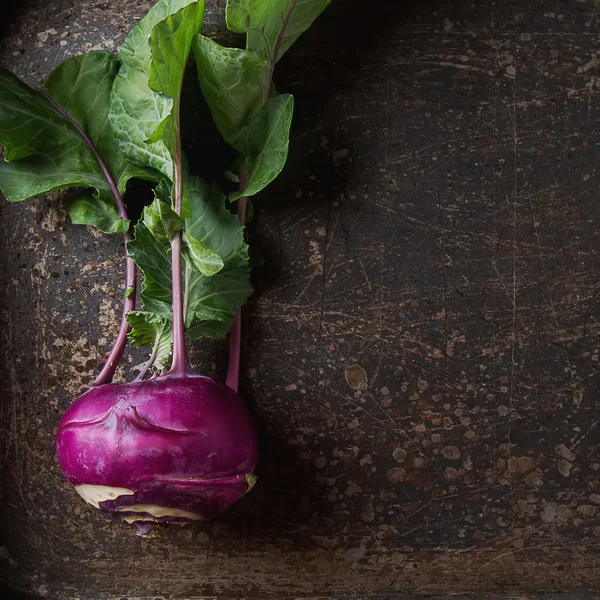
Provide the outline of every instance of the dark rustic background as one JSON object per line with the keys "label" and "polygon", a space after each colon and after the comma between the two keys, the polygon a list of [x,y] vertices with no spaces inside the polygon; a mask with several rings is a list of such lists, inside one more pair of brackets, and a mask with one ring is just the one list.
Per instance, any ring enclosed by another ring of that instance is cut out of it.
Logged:
{"label": "dark rustic background", "polygon": [[[120,242],[68,224],[63,196],[1,207],[3,389],[0,422],[2,436],[0,561],[2,577],[10,587],[50,599],[177,598],[353,598],[385,600],[427,593],[450,597],[489,593],[517,599],[544,591],[591,599],[600,595],[600,376],[600,172],[600,8],[598,0],[336,1],[279,65],[277,87],[295,94],[297,108],[289,163],[280,179],[258,201],[253,241],[269,262],[257,272],[246,349],[247,396],[262,435],[259,485],[223,519],[204,526],[160,529],[149,539],[86,508],[62,478],[54,453],[54,433],[62,411],[92,380],[118,326],[121,292]],[[34,85],[67,55],[95,48],[115,50],[128,29],[153,3],[139,0],[25,0],[3,16],[0,61]],[[210,375],[222,365],[223,350],[206,344],[195,352],[195,361]],[[224,1],[211,5],[210,28],[221,29]]]}

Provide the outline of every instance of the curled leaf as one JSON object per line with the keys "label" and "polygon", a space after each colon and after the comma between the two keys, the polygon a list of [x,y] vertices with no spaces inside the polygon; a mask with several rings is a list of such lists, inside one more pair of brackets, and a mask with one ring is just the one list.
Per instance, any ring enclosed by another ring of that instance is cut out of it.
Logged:
{"label": "curled leaf", "polygon": [[190,234],[184,231],[182,239],[183,243],[182,251],[185,258],[199,271],[207,277],[211,277],[223,269],[224,265],[223,261],[217,253],[207,245],[195,238]]}
{"label": "curled leaf", "polygon": [[173,211],[171,207],[157,198],[150,205],[144,208],[142,219],[144,223],[154,237],[163,244],[168,244],[172,241],[174,234],[182,228],[182,219]]}
{"label": "curled leaf", "polygon": [[129,230],[130,224],[129,220],[122,219],[113,200],[102,197],[95,197],[90,193],[82,193],[69,202],[68,211],[71,221],[75,224],[92,226],[105,233],[125,233]]}

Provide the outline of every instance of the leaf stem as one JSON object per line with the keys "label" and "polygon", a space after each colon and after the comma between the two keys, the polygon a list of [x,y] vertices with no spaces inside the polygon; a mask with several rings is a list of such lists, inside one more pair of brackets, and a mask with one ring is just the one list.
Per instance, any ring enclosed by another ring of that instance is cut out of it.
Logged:
{"label": "leaf stem", "polygon": [[[118,334],[103,368],[92,385],[96,386],[112,382],[117,367],[121,359],[127,344],[127,337],[130,330],[130,326],[126,320],[126,315],[131,311],[135,310],[136,298],[135,290],[124,301],[124,305],[121,322]],[[134,261],[127,254],[127,242],[133,240],[132,234],[129,230],[124,236],[124,244],[126,256],[126,290],[131,288],[136,290],[137,271]]]}
{"label": "leaf stem", "polygon": [[188,374],[190,367],[185,346],[184,322],[183,313],[183,298],[182,287],[181,264],[182,231],[180,231],[174,235],[171,245],[172,255],[172,277],[173,319],[173,357],[171,369],[168,374],[174,377],[184,377]]}
{"label": "leaf stem", "polygon": [[154,363],[157,355],[158,347],[158,335],[156,341],[155,339],[155,344],[152,351],[151,355],[149,359],[144,366],[140,371],[133,381],[135,383],[143,380],[144,377],[147,373]]}
{"label": "leaf stem", "polygon": [[[135,309],[136,297],[135,291],[136,287],[137,273],[134,261],[129,257],[126,244],[134,238],[130,230],[123,235],[126,260],[126,278],[125,287],[126,291],[131,288],[135,292],[128,294],[124,301],[124,307],[119,332],[103,368],[92,385],[96,386],[112,382],[118,365],[121,359],[127,343],[127,337],[130,327],[126,320],[127,313]],[[91,140],[77,122],[46,92],[42,92],[58,112],[62,115],[73,125],[92,152],[101,169],[117,205],[121,218],[128,220],[126,209],[118,188]]]}
{"label": "leaf stem", "polygon": [[299,1],[300,0],[294,0],[291,5],[282,23],[282,26],[274,47],[273,53],[270,59],[270,68],[266,86],[265,87],[264,97],[263,99],[265,103],[268,100],[272,83],[275,68],[278,58],[279,51],[288,25],[294,11]]}
{"label": "leaf stem", "polygon": [[[241,361],[242,328],[243,324],[242,311],[240,310],[236,316],[232,325],[229,344],[228,366],[226,380],[226,385],[237,393],[239,388]],[[241,197],[238,201],[238,218],[241,224],[244,225],[246,217],[247,201],[247,197]],[[246,180],[247,166],[245,161],[240,175],[239,189],[243,190]]]}
{"label": "leaf stem", "polygon": [[[181,229],[173,235],[171,246],[172,268],[172,300],[173,322],[173,355],[171,368],[166,375],[170,377],[183,378],[196,375],[189,364],[185,342],[184,298],[182,286],[182,231]],[[183,205],[183,156],[181,144],[180,106],[181,96],[181,89],[179,89],[174,110],[175,135],[174,144],[175,148],[174,157],[173,206],[174,211],[181,217]]]}
{"label": "leaf stem", "polygon": [[[231,328],[229,347],[228,367],[226,379],[226,383],[231,389],[237,393],[239,389],[241,361],[241,346],[243,322],[242,311],[240,310],[236,316]],[[269,72],[264,90],[263,103],[269,99],[272,82],[280,48],[283,40],[286,29],[299,0],[294,0],[282,22],[282,26],[276,41],[272,55],[270,55],[270,67]],[[239,197],[237,209],[238,218],[241,224],[245,224],[247,208],[247,196]],[[247,161],[244,162],[240,176],[239,190],[242,192],[245,186],[247,169]]]}

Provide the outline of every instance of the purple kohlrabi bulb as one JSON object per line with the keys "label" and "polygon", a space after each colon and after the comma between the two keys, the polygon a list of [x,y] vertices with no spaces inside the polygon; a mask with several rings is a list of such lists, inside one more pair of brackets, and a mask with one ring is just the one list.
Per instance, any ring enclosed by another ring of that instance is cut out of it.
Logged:
{"label": "purple kohlrabi bulb", "polygon": [[249,414],[239,396],[228,387],[211,379],[202,377],[159,377],[144,382],[101,385],[90,389],[71,405],[61,420],[57,435],[57,453],[62,468],[68,480],[89,504],[104,511],[114,513],[126,521],[137,523],[203,521],[222,513],[251,488],[256,478],[252,473],[257,461],[257,444],[255,431]]}

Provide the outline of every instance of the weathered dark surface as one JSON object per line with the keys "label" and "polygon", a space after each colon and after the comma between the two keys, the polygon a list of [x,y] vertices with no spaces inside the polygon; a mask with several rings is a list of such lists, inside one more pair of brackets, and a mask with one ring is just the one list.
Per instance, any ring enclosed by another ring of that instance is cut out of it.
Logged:
{"label": "weathered dark surface", "polygon": [[[149,540],[88,510],[62,480],[52,444],[60,414],[90,381],[115,331],[120,309],[120,243],[68,225],[62,203],[48,200],[2,207],[4,391],[2,401],[2,575],[11,586],[53,599],[246,597],[261,598],[306,597],[401,598],[404,594],[492,592],[519,599],[534,591],[571,592],[583,599],[600,594],[600,404],[599,400],[600,338],[600,153],[599,59],[600,9],[594,0],[553,1],[401,2],[334,0],[334,5],[281,63],[277,86],[296,95],[298,107],[289,165],[278,183],[259,201],[256,241],[270,263],[258,272],[247,352],[247,389],[263,439],[259,486],[223,520],[203,527],[163,529]],[[94,47],[113,49],[151,2],[63,0],[28,10],[4,36],[0,60],[34,84],[67,55]],[[199,354],[209,375],[213,370],[210,347]]]}

